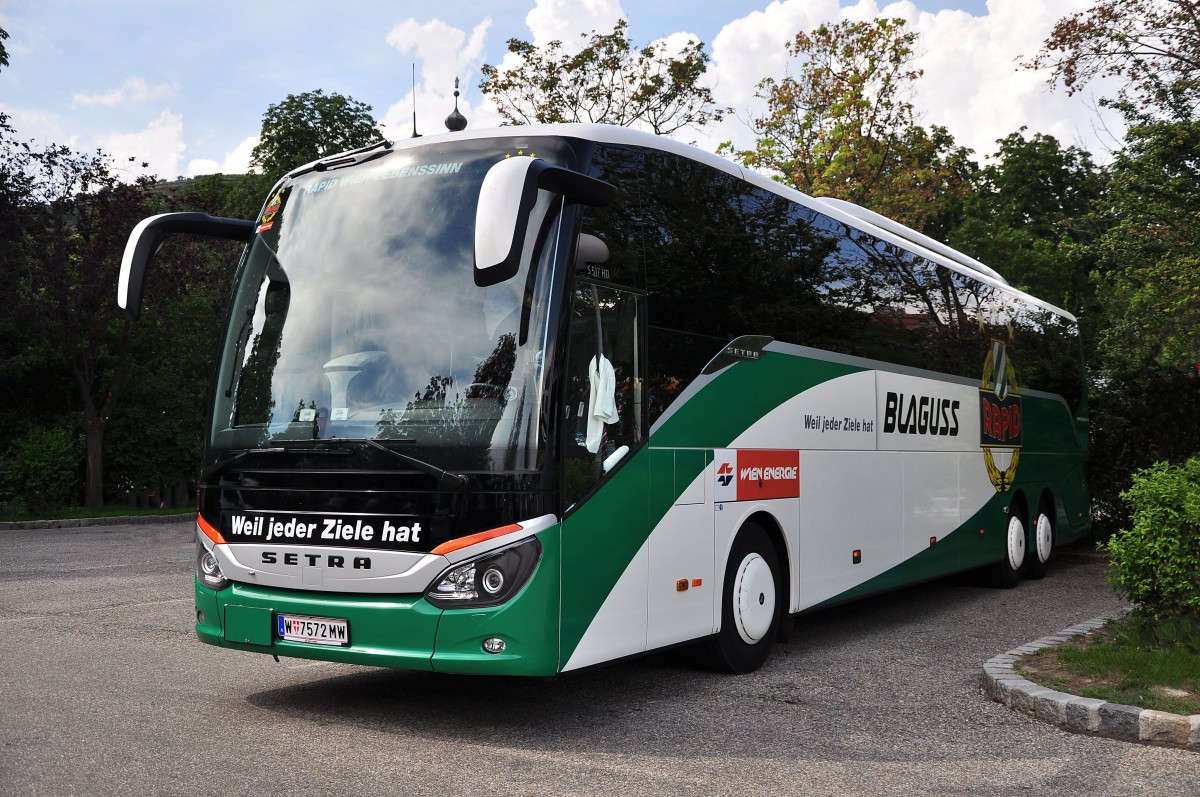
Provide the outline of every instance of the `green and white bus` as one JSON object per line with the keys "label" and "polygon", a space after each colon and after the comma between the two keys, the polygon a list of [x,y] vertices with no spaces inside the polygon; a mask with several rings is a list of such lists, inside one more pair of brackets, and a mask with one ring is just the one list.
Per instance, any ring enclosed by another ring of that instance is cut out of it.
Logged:
{"label": "green and white bus", "polygon": [[364,148],[299,168],[279,181],[254,222],[173,213],[144,220],[131,234],[118,291],[125,312],[137,317],[146,269],[165,235],[191,233],[245,240],[213,382],[197,516],[196,632],[204,643],[259,653],[441,672],[552,675],[688,643],[716,669],[741,673],[759,667],[798,613],[960,571],[986,569],[1003,586],[1044,575],[1055,548],[1088,530],[1084,378],[1075,318],[1016,289],[990,268],[907,228],[848,203],[806,196],[713,155],[664,138],[608,126],[552,125],[445,134]]}

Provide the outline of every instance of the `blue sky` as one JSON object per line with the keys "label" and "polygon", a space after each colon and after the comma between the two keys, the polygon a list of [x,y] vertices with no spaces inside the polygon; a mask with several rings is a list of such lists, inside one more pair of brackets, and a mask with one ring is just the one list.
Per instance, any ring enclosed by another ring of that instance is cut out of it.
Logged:
{"label": "blue sky", "polygon": [[914,98],[925,123],[946,125],[959,142],[990,155],[996,139],[1024,126],[1091,149],[1101,159],[1114,142],[1113,122],[1096,116],[1094,96],[1069,97],[1048,91],[1043,77],[1017,68],[1017,57],[1034,54],[1056,18],[1088,6],[1087,0],[906,0],[896,3],[837,0],[500,0],[435,4],[405,0],[343,0],[336,4],[307,0],[182,2],[178,0],[0,0],[0,26],[9,32],[10,67],[0,72],[0,109],[11,115],[21,137],[105,150],[122,162],[133,155],[161,177],[244,170],[266,107],[290,94],[317,89],[345,94],[370,105],[390,136],[406,136],[411,130],[412,70],[416,65],[418,122],[422,132],[437,132],[452,107],[453,77],[463,78],[462,109],[475,127],[496,125],[500,119],[478,92],[481,65],[503,60],[509,37],[543,43],[557,37],[569,41],[592,29],[610,30],[617,17],[628,18],[635,43],[699,37],[712,55],[710,74],[717,99],[737,112],[717,129],[683,132],[677,136],[710,149],[725,139],[747,146],[753,137],[745,121],[757,111],[753,85],[767,75],[780,76],[787,67],[784,45],[797,31],[838,19],[901,16],[920,34],[922,77]]}

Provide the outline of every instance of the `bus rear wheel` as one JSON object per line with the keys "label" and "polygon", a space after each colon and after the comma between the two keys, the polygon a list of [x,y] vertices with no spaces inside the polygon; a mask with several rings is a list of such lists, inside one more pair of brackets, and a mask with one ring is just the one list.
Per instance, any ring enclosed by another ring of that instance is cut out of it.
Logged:
{"label": "bus rear wheel", "polygon": [[1031,579],[1041,579],[1046,575],[1050,563],[1053,557],[1054,543],[1054,533],[1053,522],[1048,512],[1044,510],[1039,512],[1033,528],[1033,538],[1028,557],[1029,561],[1026,576]]}
{"label": "bus rear wheel", "polygon": [[701,655],[706,665],[717,672],[746,673],[758,669],[765,661],[776,637],[781,618],[781,602],[780,567],[775,549],[766,531],[757,523],[749,522],[741,529],[731,549],[726,568],[722,600],[722,620],[720,632],[702,643]]}

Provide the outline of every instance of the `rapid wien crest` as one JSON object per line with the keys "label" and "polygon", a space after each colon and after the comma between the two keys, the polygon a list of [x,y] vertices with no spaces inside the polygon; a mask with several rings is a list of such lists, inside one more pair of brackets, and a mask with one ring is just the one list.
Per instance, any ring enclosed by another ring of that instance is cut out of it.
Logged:
{"label": "rapid wien crest", "polygon": [[1013,365],[1009,357],[1005,340],[994,339],[984,363],[980,394],[980,441],[989,478],[997,492],[1005,492],[1012,488],[1019,461],[1023,430],[1022,417],[1022,400]]}

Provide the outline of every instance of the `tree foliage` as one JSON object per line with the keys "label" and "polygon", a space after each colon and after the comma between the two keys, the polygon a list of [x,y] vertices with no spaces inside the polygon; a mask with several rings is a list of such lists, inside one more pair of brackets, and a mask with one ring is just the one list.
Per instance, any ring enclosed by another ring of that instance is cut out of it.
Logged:
{"label": "tree foliage", "polygon": [[42,340],[44,356],[69,375],[78,396],[87,448],[85,505],[96,508],[103,504],[103,437],[124,385],[133,332],[119,319],[112,297],[120,258],[128,232],[148,211],[149,179],[123,183],[114,173],[111,162],[101,153],[77,153],[62,145],[34,146],[5,135],[0,143],[6,187],[21,191],[3,200],[12,214],[5,226],[4,284],[10,308],[15,308],[24,325]]}
{"label": "tree foliage", "polygon": [[1088,276],[1093,264],[1083,245],[1096,239],[1101,229],[1093,214],[1094,204],[1105,194],[1105,173],[1095,165],[1089,153],[1075,146],[1063,147],[1054,136],[1037,133],[1027,138],[1025,127],[997,141],[998,149],[988,165],[980,171],[974,190],[966,201],[961,224],[947,237],[950,244],[998,270],[1013,284],[1079,315],[1091,304]]}
{"label": "tree foliage", "polygon": [[0,27],[0,66],[9,67],[9,57],[5,46],[3,42],[9,38],[7,31]]}
{"label": "tree foliage", "polygon": [[779,180],[811,195],[836,197],[859,204],[920,229],[935,220],[944,226],[956,200],[964,195],[976,168],[969,150],[956,146],[947,130],[935,127],[928,131],[916,124],[916,113],[910,100],[913,84],[923,73],[913,66],[917,33],[906,30],[904,20],[898,18],[822,25],[810,32],[799,32],[788,46],[788,54],[798,61],[798,73],[781,79],[765,78],[758,85],[757,96],[767,101],[767,114],[752,121],[757,140],[752,149],[737,151],[727,144],[722,148],[749,166],[773,173]]}
{"label": "tree foliage", "polygon": [[[80,153],[61,145],[42,146],[20,141],[5,118],[0,119],[0,301],[12,310],[0,322],[0,394],[8,406],[25,408],[0,421],[0,450],[10,446],[27,459],[31,446],[20,441],[56,441],[84,439],[82,481],[70,474],[70,488],[24,483],[20,490],[29,509],[41,508],[51,496],[82,496],[87,507],[99,507],[115,493],[106,477],[113,464],[116,490],[140,489],[143,483],[186,482],[193,478],[198,463],[204,392],[216,329],[222,318],[230,271],[209,249],[193,241],[172,239],[161,251],[150,274],[143,317],[135,327],[120,315],[114,299],[120,260],[129,232],[141,219],[156,212],[180,208],[181,203],[150,178],[124,181],[111,160],[101,152]],[[47,468],[22,468],[32,478]],[[114,427],[120,431],[115,446],[109,435]]]}
{"label": "tree foliage", "polygon": [[1096,77],[1113,77],[1123,82],[1117,98],[1108,100],[1132,115],[1144,116],[1165,113],[1176,118],[1193,118],[1200,102],[1200,2],[1196,0],[1101,0],[1090,8],[1062,18],[1055,25],[1039,53],[1025,65],[1029,68],[1050,68],[1052,83],[1061,83],[1071,95]]}
{"label": "tree foliage", "polygon": [[206,175],[195,178],[179,193],[177,200],[182,209],[195,210],[229,218],[250,219],[256,218],[275,180],[266,175],[253,173],[245,174],[218,174]]}
{"label": "tree foliage", "polygon": [[1112,189],[1107,210],[1115,222],[1094,248],[1099,262],[1095,280],[1104,284],[1105,327],[1101,340],[1109,356],[1130,363],[1189,370],[1200,361],[1200,162],[1200,121],[1154,122],[1132,128],[1112,167]]}
{"label": "tree foliage", "polygon": [[14,441],[0,458],[0,506],[4,506],[6,514],[40,513],[77,503],[81,495],[79,472],[83,457],[84,445],[78,434],[66,427],[34,428],[27,435]]}
{"label": "tree foliage", "polygon": [[1124,144],[1108,170],[1109,188],[1092,209],[1098,235],[1083,248],[1091,269],[1088,280],[1098,299],[1083,320],[1097,340],[1091,362],[1095,388],[1091,407],[1093,451],[1088,473],[1101,522],[1121,524],[1129,516],[1117,496],[1129,487],[1131,474],[1160,460],[1179,464],[1196,453],[1200,432],[1200,399],[1195,372],[1200,342],[1195,330],[1200,292],[1200,266],[1195,255],[1200,217],[1200,173],[1194,160],[1200,141],[1196,119],[1200,57],[1200,5],[1194,0],[1098,0],[1091,8],[1059,19],[1039,54],[1025,66],[1051,69],[1051,82],[1074,94],[1095,78],[1106,77],[1121,83],[1116,95],[1101,101],[1122,111],[1129,125]]}
{"label": "tree foliage", "polygon": [[586,44],[577,54],[568,53],[558,39],[541,48],[520,39],[510,39],[507,47],[521,62],[511,70],[484,64],[480,91],[494,102],[506,124],[574,122],[602,123],[626,126],[645,125],[658,134],[668,134],[685,127],[699,127],[721,120],[727,110],[716,105],[710,89],[702,84],[709,58],[701,42],[690,40],[676,53],[669,53],[663,44],[636,48],[627,34],[628,22],[620,19],[611,33],[591,32],[582,36]]}
{"label": "tree foliage", "polygon": [[326,94],[319,89],[295,95],[289,94],[284,101],[270,105],[264,114],[259,143],[253,148],[251,161],[272,182],[294,168],[315,160],[380,141],[383,137],[372,114],[370,106],[336,93]]}

